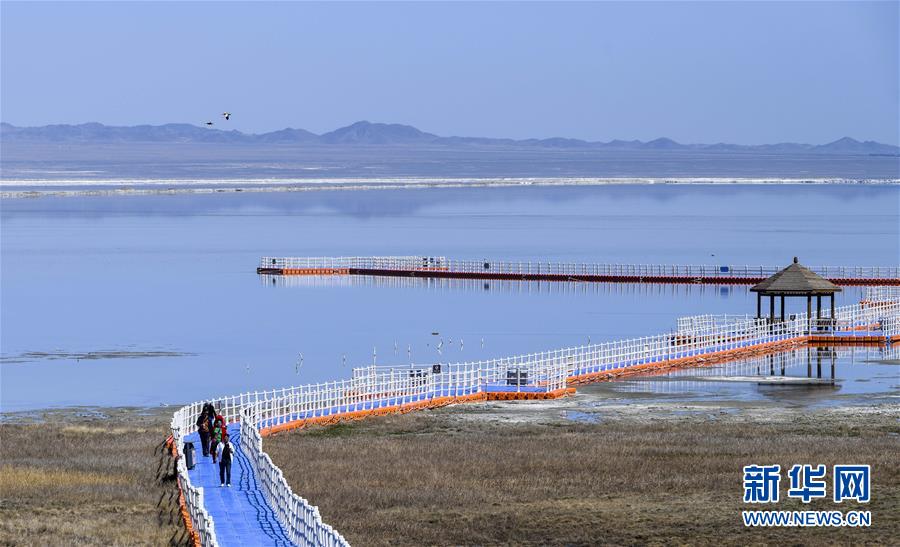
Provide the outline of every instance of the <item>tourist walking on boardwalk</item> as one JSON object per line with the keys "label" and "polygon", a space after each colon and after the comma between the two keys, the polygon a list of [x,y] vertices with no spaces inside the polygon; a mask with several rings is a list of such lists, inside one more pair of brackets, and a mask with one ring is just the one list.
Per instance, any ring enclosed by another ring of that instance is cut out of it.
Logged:
{"label": "tourist walking on boardwalk", "polygon": [[203,405],[202,411],[204,411],[207,413],[208,427],[208,431],[212,432],[213,428],[213,422],[216,415],[215,409],[212,403],[208,402]]}
{"label": "tourist walking on boardwalk", "polygon": [[[219,414],[216,414],[213,420],[213,427],[220,429],[220,436],[216,439],[216,443],[217,443],[221,440],[221,436],[227,434],[227,428],[225,420],[223,416]],[[215,448],[216,444],[212,447]]]}
{"label": "tourist walking on boardwalk", "polygon": [[200,442],[203,456],[207,458],[210,454],[210,435],[209,420],[205,409],[201,414],[197,421],[198,432],[200,437]]}
{"label": "tourist walking on boardwalk", "polygon": [[218,420],[216,420],[212,431],[210,435],[209,445],[209,449],[212,453],[213,464],[217,462],[217,448],[222,439],[224,433],[226,434],[220,424]]}
{"label": "tourist walking on boardwalk", "polygon": [[216,448],[219,461],[220,486],[231,487],[231,470],[234,448],[227,433],[225,433]]}

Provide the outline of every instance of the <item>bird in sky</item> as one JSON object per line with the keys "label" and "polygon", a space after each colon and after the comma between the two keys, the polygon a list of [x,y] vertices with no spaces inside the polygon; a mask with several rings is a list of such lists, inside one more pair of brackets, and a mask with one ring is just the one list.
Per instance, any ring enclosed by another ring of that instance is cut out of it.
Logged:
{"label": "bird in sky", "polygon": [[222,114],[226,121],[230,120],[231,113],[229,112],[225,112]]}
{"label": "bird in sky", "polygon": [[206,124],[204,125],[210,126],[214,125],[214,123],[210,121],[208,121],[204,123]]}

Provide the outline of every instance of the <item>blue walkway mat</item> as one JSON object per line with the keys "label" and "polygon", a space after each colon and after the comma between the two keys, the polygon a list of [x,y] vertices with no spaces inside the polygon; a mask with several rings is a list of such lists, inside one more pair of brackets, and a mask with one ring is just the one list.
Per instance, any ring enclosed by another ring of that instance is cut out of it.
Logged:
{"label": "blue walkway mat", "polygon": [[188,472],[193,484],[204,488],[204,504],[214,522],[218,543],[224,547],[235,545],[243,547],[258,546],[291,546],[272,510],[266,501],[247,458],[243,453],[240,446],[240,424],[230,424],[228,431],[236,451],[232,465],[232,487],[219,487],[219,463],[213,463],[211,457],[203,457],[197,432],[186,436],[185,440],[194,442],[195,450],[195,468]]}

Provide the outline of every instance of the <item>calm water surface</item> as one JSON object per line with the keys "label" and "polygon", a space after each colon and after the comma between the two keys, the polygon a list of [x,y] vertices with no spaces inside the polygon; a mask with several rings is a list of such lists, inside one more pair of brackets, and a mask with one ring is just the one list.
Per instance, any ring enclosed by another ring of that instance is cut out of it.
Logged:
{"label": "calm water surface", "polygon": [[[224,394],[341,378],[357,365],[472,360],[661,332],[672,328],[678,315],[753,312],[756,300],[745,287],[667,286],[401,282],[338,279],[272,280],[255,275],[260,255],[314,256],[407,254],[628,263],[787,264],[795,254],[807,265],[898,265],[900,188],[856,186],[712,186],[462,189],[4,200],[0,214],[0,347],[0,408],[5,411],[68,405],[149,405],[184,402]],[[837,304],[855,302],[861,291],[848,288]]]}
{"label": "calm water surface", "polygon": [[[879,402],[896,403],[900,393],[900,345],[892,347],[874,347],[800,348],[796,350],[702,367],[676,370],[656,376],[635,377],[585,387],[581,390],[603,395],[597,405],[647,402],[680,404],[721,405],[734,408],[746,403],[793,407],[821,407],[875,403]],[[830,381],[834,365],[834,382]]]}

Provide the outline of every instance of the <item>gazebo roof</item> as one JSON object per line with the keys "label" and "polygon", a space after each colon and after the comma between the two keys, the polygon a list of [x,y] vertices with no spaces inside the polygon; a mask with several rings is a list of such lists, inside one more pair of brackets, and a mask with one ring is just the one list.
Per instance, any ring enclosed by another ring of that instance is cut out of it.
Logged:
{"label": "gazebo roof", "polygon": [[829,295],[842,290],[841,288],[803,266],[798,261],[797,257],[794,257],[794,263],[754,286],[750,290],[764,295],[787,296],[814,296]]}

